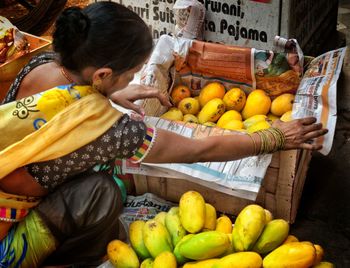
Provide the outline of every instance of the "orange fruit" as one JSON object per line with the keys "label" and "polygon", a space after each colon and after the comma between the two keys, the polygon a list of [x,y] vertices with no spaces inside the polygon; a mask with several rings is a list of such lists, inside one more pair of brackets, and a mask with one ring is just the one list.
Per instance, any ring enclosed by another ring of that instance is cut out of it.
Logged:
{"label": "orange fruit", "polygon": [[217,82],[212,82],[203,87],[199,95],[199,102],[202,108],[203,107],[204,107],[206,103],[213,99],[218,98],[222,99],[224,96],[226,92],[225,88],[221,83]]}
{"label": "orange fruit", "polygon": [[177,106],[179,102],[183,99],[191,96],[191,94],[190,90],[187,86],[183,85],[177,85],[179,86],[174,87],[171,93],[171,98],[174,105]]}

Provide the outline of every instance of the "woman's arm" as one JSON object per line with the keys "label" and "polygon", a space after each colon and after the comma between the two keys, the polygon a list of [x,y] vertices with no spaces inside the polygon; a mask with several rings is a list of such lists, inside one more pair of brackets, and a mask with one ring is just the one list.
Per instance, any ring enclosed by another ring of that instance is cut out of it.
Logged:
{"label": "woman's arm", "polygon": [[[168,131],[157,129],[157,137],[152,148],[144,160],[144,162],[153,163],[188,163],[214,161],[227,161],[239,159],[257,154],[260,150],[262,143],[261,136],[257,133],[250,135],[243,135],[239,133],[223,136],[212,136],[200,139],[192,139],[184,137]],[[283,133],[285,137],[284,150],[295,149],[301,149],[318,150],[322,148],[318,145],[307,143],[311,140],[327,133],[327,130],[322,128],[322,124],[315,124],[316,119],[311,117],[295,120],[285,123],[280,121],[275,124]],[[272,138],[271,143],[276,143]]]}

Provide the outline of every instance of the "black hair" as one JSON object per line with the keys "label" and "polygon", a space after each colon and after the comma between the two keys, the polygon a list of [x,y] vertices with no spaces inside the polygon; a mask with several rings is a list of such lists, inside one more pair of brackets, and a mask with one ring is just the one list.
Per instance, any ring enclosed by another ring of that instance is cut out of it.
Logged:
{"label": "black hair", "polygon": [[68,69],[74,72],[79,72],[85,68],[90,66],[98,68],[105,67],[110,67],[116,74],[120,74],[137,66],[142,63],[151,52],[153,44],[152,37],[148,28],[144,22],[137,14],[125,7],[114,2],[98,2],[87,6],[83,9],[76,7],[71,7],[64,10],[57,20],[54,34],[53,35],[53,45],[54,49],[59,55],[61,64]]}

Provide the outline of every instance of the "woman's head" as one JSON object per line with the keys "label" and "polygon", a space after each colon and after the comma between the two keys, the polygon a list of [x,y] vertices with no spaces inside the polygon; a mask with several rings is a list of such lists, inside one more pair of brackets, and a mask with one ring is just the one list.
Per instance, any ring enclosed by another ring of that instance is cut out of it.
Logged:
{"label": "woman's head", "polygon": [[108,85],[115,84],[116,80],[121,79],[126,83],[127,77],[132,77],[133,72],[138,70],[150,53],[152,49],[152,38],[147,26],[138,15],[125,7],[119,4],[112,2],[99,2],[90,5],[83,9],[74,7],[66,9],[57,20],[53,43],[55,51],[59,53],[62,65],[70,71],[81,75],[88,68],[95,70],[86,82],[92,82],[99,79],[103,80],[108,78]]}

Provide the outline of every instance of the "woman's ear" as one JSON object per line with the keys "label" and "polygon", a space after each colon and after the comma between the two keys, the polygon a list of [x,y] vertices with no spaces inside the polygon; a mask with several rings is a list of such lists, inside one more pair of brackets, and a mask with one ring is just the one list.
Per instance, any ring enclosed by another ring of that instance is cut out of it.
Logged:
{"label": "woman's ear", "polygon": [[92,82],[94,82],[100,80],[111,79],[113,75],[113,72],[111,68],[103,67],[105,68],[100,68],[95,70],[92,77]]}

